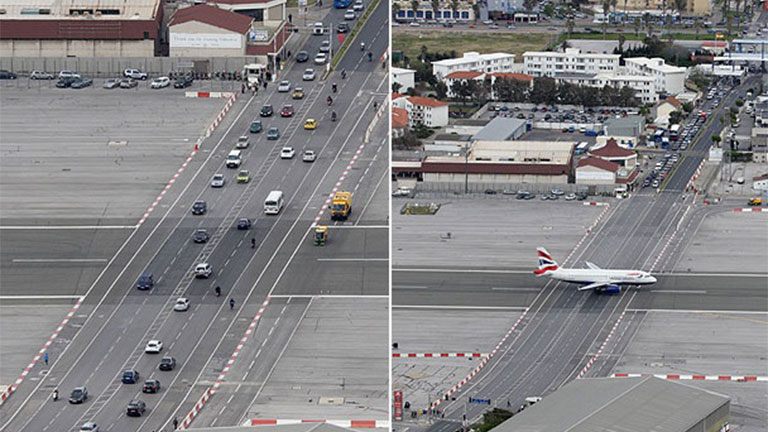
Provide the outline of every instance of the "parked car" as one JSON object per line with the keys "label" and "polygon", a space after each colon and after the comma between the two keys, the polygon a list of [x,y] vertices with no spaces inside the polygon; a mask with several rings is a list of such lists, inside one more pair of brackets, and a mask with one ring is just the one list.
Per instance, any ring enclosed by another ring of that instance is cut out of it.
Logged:
{"label": "parked car", "polygon": [[59,72],[58,77],[59,79],[72,78],[78,78],[81,76],[80,75],[72,71],[68,70],[63,70]]}
{"label": "parked car", "polygon": [[133,88],[138,86],[138,82],[134,79],[130,78],[123,78],[120,83],[120,88],[127,88],[125,89]]}
{"label": "parked car", "polygon": [[193,77],[189,75],[185,75],[175,80],[174,84],[174,88],[186,88],[191,86],[194,81]]}
{"label": "parked car", "polygon": [[80,89],[91,86],[93,82],[93,80],[89,78],[78,78],[80,79],[75,79],[72,83],[71,81],[70,87],[76,89]]}
{"label": "parked car", "polygon": [[103,88],[108,89],[112,89],[120,87],[121,81],[121,79],[115,78],[111,78],[104,81]]}
{"label": "parked car", "polygon": [[37,80],[52,80],[54,79],[54,75],[50,73],[38,70],[34,70],[30,75],[30,79]]}
{"label": "parked car", "polygon": [[148,74],[143,72],[138,69],[130,69],[130,68],[124,70],[124,77],[126,77],[138,80],[145,80],[148,78]]}
{"label": "parked car", "polygon": [[170,80],[169,78],[164,76],[165,77],[161,77],[153,79],[150,85],[151,89],[158,89],[168,87],[170,84]]}
{"label": "parked car", "polygon": [[14,80],[12,79],[17,79],[17,74],[7,70],[0,70],[0,79],[9,79]]}

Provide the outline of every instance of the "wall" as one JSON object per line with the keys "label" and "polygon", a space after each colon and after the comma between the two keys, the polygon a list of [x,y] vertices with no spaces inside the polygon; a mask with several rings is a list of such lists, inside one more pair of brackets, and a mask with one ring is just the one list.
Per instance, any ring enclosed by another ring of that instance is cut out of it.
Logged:
{"label": "wall", "polygon": [[[468,174],[469,183],[498,185],[511,184],[537,184],[541,183],[562,185],[567,184],[568,179],[568,175],[529,175],[485,174]],[[441,183],[459,183],[464,184],[466,176],[462,173],[424,173],[424,183],[434,182]]]}
{"label": "wall", "polygon": [[11,57],[65,57],[69,56],[82,57],[110,57],[114,56],[131,57],[150,57],[154,55],[155,49],[155,40],[144,40],[26,40],[2,39],[0,43],[0,57],[4,58]]}
{"label": "wall", "polygon": [[[549,193],[554,188],[560,189],[567,193],[573,193],[583,191],[589,191],[590,194],[604,194],[608,196],[614,196],[614,190],[617,185],[584,185],[553,183],[491,183],[479,182],[477,183],[469,182],[468,187],[470,193],[478,193],[493,199],[501,199],[502,197],[498,195],[487,195],[483,194],[484,191],[490,189],[501,193],[506,190],[509,193],[514,193],[521,189],[538,195],[535,199],[539,200],[541,194]],[[417,193],[444,193],[457,196],[461,196],[465,190],[464,182],[418,182],[414,183],[412,179],[400,179],[392,184],[393,190],[401,186],[414,188]],[[506,199],[512,199],[513,196],[508,195]]]}
{"label": "wall", "polygon": [[[243,56],[245,52],[246,35],[238,35],[240,40],[240,48],[203,48],[170,46],[170,57],[187,57],[193,56],[212,57],[212,56],[221,57]],[[237,33],[231,31],[195,21],[189,21],[187,22],[169,27],[169,40],[172,40],[172,34],[209,34],[232,35],[237,35]]]}

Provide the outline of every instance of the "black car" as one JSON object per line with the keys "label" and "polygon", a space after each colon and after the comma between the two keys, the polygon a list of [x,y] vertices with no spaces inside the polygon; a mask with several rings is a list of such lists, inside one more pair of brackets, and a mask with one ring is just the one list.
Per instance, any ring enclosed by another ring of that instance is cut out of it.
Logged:
{"label": "black car", "polygon": [[176,364],[176,362],[175,358],[170,356],[167,356],[162,358],[158,368],[162,371],[171,371],[175,368]]}
{"label": "black car", "polygon": [[81,79],[77,79],[70,84],[70,87],[75,89],[79,89],[91,86],[93,82],[92,79],[86,78],[79,78]]}
{"label": "black car", "polygon": [[207,209],[207,204],[206,202],[202,200],[198,200],[193,204],[192,209],[192,214],[197,215],[202,215],[206,213]]}
{"label": "black car", "polygon": [[208,242],[209,238],[209,236],[206,230],[204,229],[197,229],[194,233],[193,237],[193,241],[196,243],[204,243]]}
{"label": "black car", "polygon": [[337,26],[337,33],[345,33],[349,32],[350,29],[348,24],[346,23],[339,23]]}
{"label": "black car", "polygon": [[0,79],[17,79],[17,74],[14,73],[7,70],[0,70]]}
{"label": "black car", "polygon": [[151,272],[144,272],[137,281],[136,284],[137,289],[142,290],[149,290],[154,286],[153,275]]}
{"label": "black car", "polygon": [[134,370],[125,370],[122,377],[122,382],[126,384],[134,384],[139,380],[140,376],[139,372]]}
{"label": "black car", "polygon": [[237,223],[237,229],[240,230],[246,230],[250,229],[252,223],[251,223],[250,219],[246,218],[240,218]]}
{"label": "black car", "polygon": [[69,398],[69,402],[73,404],[78,404],[82,403],[86,401],[88,397],[88,393],[86,387],[76,387],[71,393]]}
{"label": "black car", "polygon": [[60,79],[56,84],[56,88],[69,88],[71,85],[76,79],[77,78],[69,77],[68,77]]}
{"label": "black car", "polygon": [[174,88],[185,88],[191,86],[192,82],[194,81],[192,77],[187,75],[179,78],[174,82]]}
{"label": "black car", "polygon": [[268,117],[272,116],[274,111],[272,105],[268,104],[264,104],[266,105],[263,105],[260,112],[260,116],[263,117]]}
{"label": "black car", "polygon": [[159,380],[153,379],[149,379],[151,380],[146,380],[143,385],[142,390],[143,393],[157,393],[160,389],[160,384]]}
{"label": "black car", "polygon": [[140,417],[145,413],[146,409],[146,405],[143,401],[139,400],[131,400],[128,405],[126,414],[129,416],[133,416]]}
{"label": "black car", "polygon": [[301,63],[306,62],[310,59],[308,52],[302,50],[297,53],[296,58],[296,62]]}

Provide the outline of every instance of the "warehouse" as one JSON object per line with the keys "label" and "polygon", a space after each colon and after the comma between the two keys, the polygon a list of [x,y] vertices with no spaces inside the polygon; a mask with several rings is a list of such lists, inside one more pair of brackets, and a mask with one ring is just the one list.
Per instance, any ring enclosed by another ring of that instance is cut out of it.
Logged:
{"label": "warehouse", "polygon": [[607,431],[638,432],[658,431],[673,432],[719,432],[728,430],[730,401],[728,397],[694,387],[650,376],[645,377],[576,379],[493,429],[493,432],[535,431],[540,432],[584,432]]}

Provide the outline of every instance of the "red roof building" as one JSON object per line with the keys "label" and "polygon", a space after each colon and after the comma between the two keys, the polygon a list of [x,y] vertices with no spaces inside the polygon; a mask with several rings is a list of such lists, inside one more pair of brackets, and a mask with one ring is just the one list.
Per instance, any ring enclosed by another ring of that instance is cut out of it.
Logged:
{"label": "red roof building", "polygon": [[203,23],[219,28],[224,29],[244,35],[251,27],[253,18],[244,15],[206,4],[199,4],[191,7],[180,9],[175,13],[169,23],[169,27],[192,21]]}
{"label": "red roof building", "polygon": [[484,73],[476,71],[456,71],[450,73],[443,78],[446,79],[461,79],[459,80],[468,79],[475,79],[484,76]]}
{"label": "red roof building", "polygon": [[589,155],[608,161],[613,162],[625,167],[629,170],[634,170],[637,164],[637,154],[633,151],[619,146],[614,138],[609,138],[605,145],[596,149],[589,150]]}
{"label": "red roof building", "polygon": [[408,113],[405,109],[394,107],[391,110],[391,117],[392,138],[394,139],[402,137],[405,133],[405,131],[408,126],[409,122]]}

